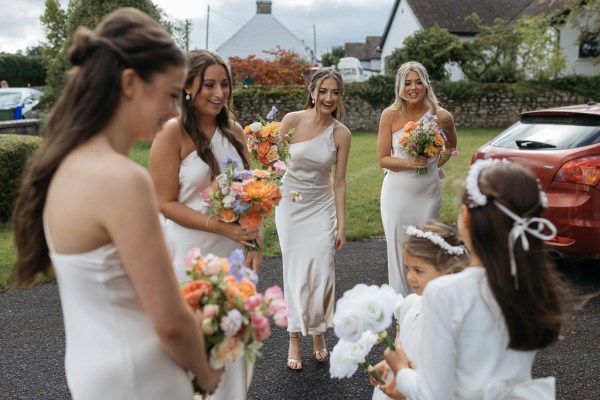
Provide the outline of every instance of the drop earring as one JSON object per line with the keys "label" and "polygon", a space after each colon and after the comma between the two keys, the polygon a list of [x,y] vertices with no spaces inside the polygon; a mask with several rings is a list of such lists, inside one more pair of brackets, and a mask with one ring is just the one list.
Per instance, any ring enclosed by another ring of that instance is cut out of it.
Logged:
{"label": "drop earring", "polygon": [[312,104],[315,104],[315,100],[316,99],[312,98],[311,99]]}
{"label": "drop earring", "polygon": [[188,92],[186,92],[185,100],[186,99],[188,102],[191,98],[190,93]]}

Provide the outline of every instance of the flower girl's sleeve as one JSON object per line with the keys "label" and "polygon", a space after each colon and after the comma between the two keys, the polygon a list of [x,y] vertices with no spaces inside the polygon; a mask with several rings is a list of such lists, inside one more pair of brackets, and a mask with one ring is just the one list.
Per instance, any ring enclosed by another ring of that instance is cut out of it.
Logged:
{"label": "flower girl's sleeve", "polygon": [[445,287],[436,285],[432,281],[423,295],[421,316],[422,320],[422,339],[419,351],[419,363],[415,370],[404,368],[399,371],[396,377],[397,389],[408,398],[416,400],[441,400],[454,398],[454,378],[457,356],[457,349],[454,335],[453,306],[452,296]]}

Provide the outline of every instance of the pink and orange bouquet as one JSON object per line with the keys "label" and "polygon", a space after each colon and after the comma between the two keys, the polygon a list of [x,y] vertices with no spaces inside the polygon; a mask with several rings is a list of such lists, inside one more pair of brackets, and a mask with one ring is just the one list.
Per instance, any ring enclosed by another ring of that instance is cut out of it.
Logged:
{"label": "pink and orange bouquet", "polygon": [[218,257],[212,254],[202,255],[198,248],[193,248],[187,255],[185,259],[189,281],[182,286],[182,294],[186,302],[194,311],[201,323],[206,349],[211,367],[216,369],[221,368],[227,363],[244,355],[249,362],[254,362],[261,354],[260,350],[265,339],[271,335],[270,318],[278,327],[287,327],[287,312],[282,290],[277,286],[270,287],[262,294],[257,292],[256,285],[258,278],[254,271],[244,266],[244,253],[240,250],[234,250],[228,258]]}
{"label": "pink and orange bouquet", "polygon": [[[238,169],[238,164],[235,160],[229,159],[224,162],[222,173],[217,176],[212,186],[201,194],[207,203],[208,213],[227,223],[237,222],[243,227],[249,229],[255,229],[261,226],[264,217],[271,214],[274,206],[278,204],[282,196],[278,183],[272,172],[258,169],[250,170]],[[255,248],[245,249],[252,251],[258,250],[258,243],[255,242]]]}
{"label": "pink and orange bouquet", "polygon": [[[399,138],[399,143],[407,154],[414,158],[422,157],[431,158],[441,155],[445,151],[446,136],[437,121],[437,117],[433,115],[426,115],[425,117],[416,122],[408,121],[403,128],[404,134]],[[416,171],[419,174],[427,174],[427,168],[421,168]]]}
{"label": "pink and orange bouquet", "polygon": [[274,169],[278,177],[282,176],[286,166],[286,161],[289,157],[289,145],[294,129],[290,129],[287,133],[282,132],[280,122],[274,121],[274,117],[278,110],[274,105],[265,120],[260,116],[258,116],[259,121],[254,122],[243,129],[246,136],[248,149],[252,159],[258,163],[259,167],[270,168]]}

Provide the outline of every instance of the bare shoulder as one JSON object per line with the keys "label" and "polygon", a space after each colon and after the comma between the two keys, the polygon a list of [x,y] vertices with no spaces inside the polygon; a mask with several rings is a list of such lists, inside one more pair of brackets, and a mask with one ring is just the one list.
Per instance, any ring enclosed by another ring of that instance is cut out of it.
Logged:
{"label": "bare shoulder", "polygon": [[441,107],[438,107],[436,113],[437,119],[443,122],[453,120],[453,117],[451,113],[445,109]]}
{"label": "bare shoulder", "polygon": [[300,110],[302,111],[296,111],[287,113],[282,119],[282,123],[292,124],[296,124],[301,120],[303,115],[304,115],[304,110]]}
{"label": "bare shoulder", "polygon": [[339,121],[336,121],[333,132],[334,135],[345,138],[350,138],[351,136],[351,132],[344,124]]}
{"label": "bare shoulder", "polygon": [[149,194],[153,196],[153,188],[150,176],[146,170],[141,166],[128,158],[119,154],[115,154],[108,156],[111,160],[107,163],[107,167],[103,168],[102,179],[106,180],[106,188],[110,187],[121,193],[138,193],[144,196]]}
{"label": "bare shoulder", "polygon": [[157,138],[162,137],[166,137],[172,140],[176,139],[181,140],[186,134],[181,122],[178,118],[172,118],[164,123],[161,129],[157,135]]}
{"label": "bare shoulder", "polygon": [[240,123],[236,121],[232,120],[230,120],[230,126],[233,132],[238,136],[243,137],[244,135],[243,129]]}

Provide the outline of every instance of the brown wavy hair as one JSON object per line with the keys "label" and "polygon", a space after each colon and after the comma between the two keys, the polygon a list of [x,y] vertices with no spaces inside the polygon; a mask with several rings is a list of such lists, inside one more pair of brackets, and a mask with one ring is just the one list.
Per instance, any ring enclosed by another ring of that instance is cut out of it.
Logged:
{"label": "brown wavy hair", "polygon": [[155,74],[163,72],[172,67],[182,67],[186,64],[183,55],[170,36],[155,20],[135,8],[121,8],[107,15],[94,31],[80,26],[76,31],[68,56],[73,66],[64,89],[50,115],[42,133],[44,140],[39,152],[33,157],[23,180],[13,213],[13,229],[18,258],[14,270],[16,282],[24,285],[31,284],[39,272],[48,273],[50,266],[49,252],[43,229],[43,211],[49,186],[54,174],[64,158],[77,147],[96,135],[110,122],[119,106],[121,88],[120,77],[126,68],[133,69],[145,82],[151,82]]}
{"label": "brown wavy hair", "polygon": [[[498,202],[523,218],[540,217],[543,209],[540,198],[540,191],[536,177],[529,169],[515,164],[496,163],[481,172],[479,179],[480,192],[488,197],[488,204],[470,209],[470,232],[473,250],[482,262],[486,270],[487,280],[493,294],[502,311],[509,333],[509,348],[516,350],[534,350],[544,348],[557,340],[563,319],[563,311],[562,306],[567,290],[551,262],[543,241],[527,233],[529,251],[524,250],[519,239],[515,242],[514,251],[517,267],[518,290],[511,272],[508,236],[515,222],[493,203]],[[466,190],[463,199],[463,204],[469,204]]]}
{"label": "brown wavy hair", "polygon": [[[438,245],[426,238],[413,236],[409,236],[402,246],[404,250],[412,256],[421,259],[434,266],[438,272],[446,273],[454,273],[462,271],[469,264],[469,257],[466,248],[462,255],[450,254]],[[454,226],[445,224],[433,219],[431,219],[416,227],[422,231],[431,232],[439,236],[443,239],[451,246],[462,246],[463,242]]]}
{"label": "brown wavy hair", "polygon": [[188,74],[185,84],[185,88],[191,87],[196,77],[199,77],[199,88],[197,93],[192,93],[190,101],[185,99],[187,94],[184,89],[181,98],[181,106],[182,112],[181,119],[181,123],[185,131],[189,134],[195,145],[198,156],[209,166],[211,173],[211,179],[214,180],[221,171],[221,167],[211,148],[211,143],[205,133],[200,130],[198,122],[199,118],[199,113],[195,106],[195,99],[202,89],[206,69],[212,65],[221,65],[227,73],[229,89],[229,95],[225,105],[217,116],[217,125],[220,131],[234,147],[243,161],[245,169],[249,169],[249,161],[246,157],[244,150],[246,143],[242,141],[233,133],[231,126],[233,123],[231,118],[235,116],[232,103],[232,80],[230,72],[222,58],[218,55],[205,50],[192,50],[185,55],[188,68]]}
{"label": "brown wavy hair", "polygon": [[[319,68],[313,75],[309,84],[307,97],[304,110],[308,110],[317,106],[316,99],[314,105],[312,101],[312,94],[315,90],[318,92],[324,80],[328,78],[332,78],[338,83],[339,93],[338,105],[334,111],[331,114],[334,118],[339,119],[343,118],[345,111],[343,100],[343,79],[340,73],[333,68],[329,67]],[[320,114],[317,112],[317,122],[318,124]]]}

